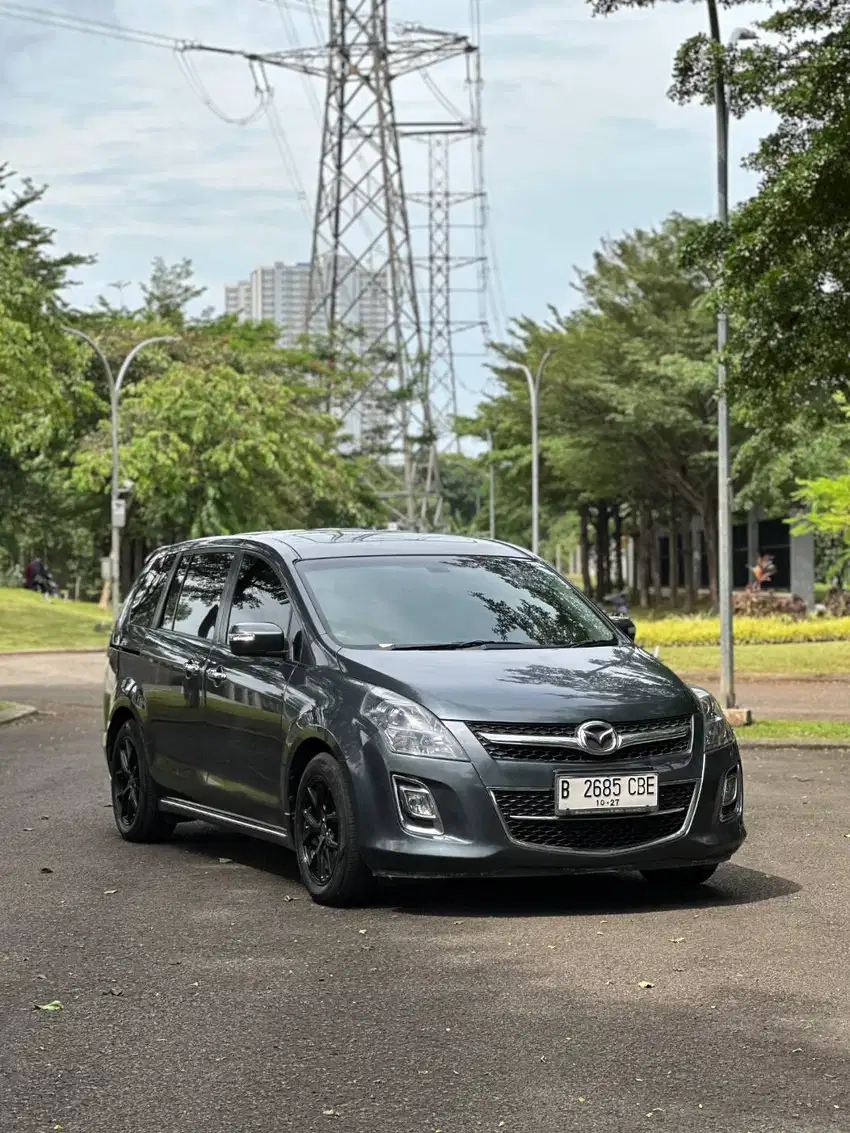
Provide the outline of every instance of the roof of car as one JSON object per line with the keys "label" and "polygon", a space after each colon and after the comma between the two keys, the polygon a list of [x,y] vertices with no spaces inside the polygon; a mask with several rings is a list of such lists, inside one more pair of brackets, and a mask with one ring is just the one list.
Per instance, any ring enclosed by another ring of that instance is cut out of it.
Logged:
{"label": "roof of car", "polygon": [[[406,532],[386,530],[352,529],[318,529],[313,530],[271,531],[243,533],[228,538],[235,540],[249,540],[274,547],[286,556],[295,559],[308,559],[394,555],[439,554],[472,554],[481,556],[530,557],[528,552],[504,542],[459,535]],[[196,541],[208,545],[224,538]]]}

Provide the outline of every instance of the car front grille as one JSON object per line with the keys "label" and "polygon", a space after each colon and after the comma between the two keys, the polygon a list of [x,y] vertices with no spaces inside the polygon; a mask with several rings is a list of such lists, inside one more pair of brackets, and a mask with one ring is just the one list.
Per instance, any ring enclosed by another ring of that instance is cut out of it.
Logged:
{"label": "car front grille", "polygon": [[580,747],[577,738],[578,724],[541,724],[469,723],[468,727],[493,759],[504,761],[567,763],[628,763],[641,760],[661,759],[690,752],[692,738],[692,716],[687,715],[651,720],[618,723],[614,725],[621,738],[621,745],[615,752],[602,756],[589,754]]}
{"label": "car front grille", "polygon": [[555,814],[555,787],[545,790],[493,790],[492,795],[510,835],[516,841],[536,846],[590,852],[634,848],[675,834],[682,828],[696,788],[696,780],[659,785],[659,811],[643,815],[607,814],[603,817],[560,817]]}

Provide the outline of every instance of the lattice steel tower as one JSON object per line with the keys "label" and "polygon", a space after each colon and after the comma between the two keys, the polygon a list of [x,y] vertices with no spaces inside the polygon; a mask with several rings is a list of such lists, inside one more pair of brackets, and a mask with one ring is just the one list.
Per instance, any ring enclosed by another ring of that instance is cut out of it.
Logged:
{"label": "lattice steel tower", "polygon": [[[393,88],[396,78],[475,51],[468,37],[412,25],[401,28],[397,39],[389,39],[388,0],[330,0],[328,46],[257,56],[261,62],[326,77],[327,82],[312,249],[307,328],[333,337],[338,331],[363,325],[364,306],[372,312],[371,331],[361,347],[364,354],[381,347],[393,365],[392,392],[397,394],[393,433],[403,457],[403,483],[386,491],[406,526],[428,528],[439,524],[442,506],[422,313],[417,289]],[[379,331],[374,316],[384,302],[387,315]]]}

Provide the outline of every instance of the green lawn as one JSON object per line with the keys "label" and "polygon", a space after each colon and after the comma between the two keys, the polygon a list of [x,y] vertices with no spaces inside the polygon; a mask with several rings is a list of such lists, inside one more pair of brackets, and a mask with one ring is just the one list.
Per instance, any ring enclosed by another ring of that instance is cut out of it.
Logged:
{"label": "green lawn", "polygon": [[[850,673],[850,641],[833,641],[828,642],[756,645],[740,645],[735,648],[735,669],[740,674],[798,674],[802,675]],[[660,648],[659,659],[677,673],[718,672],[720,665],[719,647],[711,646],[673,646]]]}
{"label": "green lawn", "polygon": [[73,649],[95,648],[107,644],[112,614],[100,610],[95,604],[62,600],[57,598],[47,602],[41,595],[22,589],[0,589],[0,653],[28,650]]}
{"label": "green lawn", "polygon": [[791,743],[803,741],[821,741],[846,742],[850,747],[850,724],[844,722],[817,720],[765,720],[735,730],[739,741],[745,743],[749,740],[779,740]]}

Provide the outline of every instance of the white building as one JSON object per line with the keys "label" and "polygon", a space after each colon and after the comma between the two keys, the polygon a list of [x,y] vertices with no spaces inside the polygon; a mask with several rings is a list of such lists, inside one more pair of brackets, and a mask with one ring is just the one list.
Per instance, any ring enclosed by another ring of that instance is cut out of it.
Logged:
{"label": "white building", "polygon": [[[278,262],[271,266],[261,266],[252,270],[249,280],[225,286],[225,312],[256,321],[273,321],[281,330],[281,344],[293,343],[306,330],[309,298],[310,264],[306,262],[291,264]],[[337,308],[340,320],[346,328],[363,331],[366,346],[386,342],[389,326],[389,303],[386,273],[373,274],[360,267],[352,267],[352,261],[341,260],[338,271],[344,278],[337,295]],[[380,413],[367,393],[344,419],[343,430],[357,437],[380,427]],[[316,334],[323,334],[327,330],[325,319],[317,315],[310,329]]]}
{"label": "white building", "polygon": [[[247,319],[273,321],[282,329],[282,341],[291,342],[305,331],[308,313],[310,264],[305,262],[290,264],[278,262],[271,266],[256,267],[251,273],[250,280],[225,286],[225,311],[229,314],[237,314]],[[356,266],[344,279],[337,297],[337,308],[346,326],[352,329],[363,328],[368,344],[383,341],[387,335],[389,316],[388,290],[383,273],[374,275]],[[316,317],[312,330],[320,334],[326,330],[322,317]],[[340,274],[344,276],[351,262],[340,262]]]}

